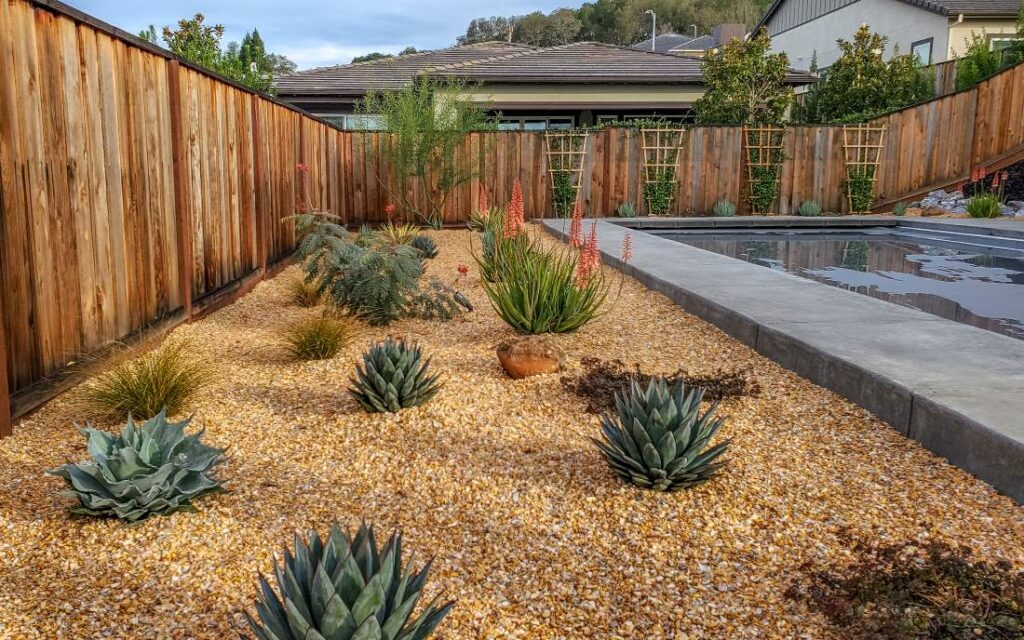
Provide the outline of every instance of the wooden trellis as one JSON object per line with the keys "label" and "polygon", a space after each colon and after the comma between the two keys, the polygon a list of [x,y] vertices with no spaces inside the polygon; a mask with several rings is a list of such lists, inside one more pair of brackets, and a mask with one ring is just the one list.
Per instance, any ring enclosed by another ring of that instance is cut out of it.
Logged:
{"label": "wooden trellis", "polygon": [[784,157],[784,146],[785,128],[771,125],[744,126],[743,132],[746,155],[746,161],[748,196],[752,211],[756,215],[768,214],[778,195],[781,182],[781,167]]}
{"label": "wooden trellis", "polygon": [[[675,186],[679,153],[684,145],[686,128],[653,128],[641,130],[641,143],[643,156],[645,185],[644,198],[651,214],[667,214],[677,190],[673,188],[670,193],[662,197],[657,197],[658,185],[669,180]],[[653,202],[657,198],[657,203]]]}
{"label": "wooden trellis", "polygon": [[[545,131],[546,150],[548,171],[556,215],[566,217],[571,214],[572,207],[578,198],[583,181],[588,138],[588,132],[573,130]],[[572,200],[568,202],[559,202],[560,182],[567,172],[573,192]]]}
{"label": "wooden trellis", "polygon": [[[844,162],[846,174],[846,190],[851,213],[865,213],[869,211],[872,201],[886,135],[888,126],[874,126],[867,124],[857,124],[843,126],[843,140]],[[858,186],[864,185],[864,192],[858,192]]]}

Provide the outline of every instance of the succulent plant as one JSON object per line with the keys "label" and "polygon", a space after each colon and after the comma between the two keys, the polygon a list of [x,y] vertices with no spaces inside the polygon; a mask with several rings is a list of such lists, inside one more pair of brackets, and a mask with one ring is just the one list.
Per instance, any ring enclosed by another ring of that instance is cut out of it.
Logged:
{"label": "succulent plant", "polygon": [[616,216],[623,218],[634,218],[637,214],[635,205],[631,202],[624,202],[619,204],[616,210]]}
{"label": "succulent plant", "polygon": [[901,202],[896,204],[893,210],[893,214],[896,216],[901,217],[905,216],[906,212],[909,207],[908,203],[904,202]]}
{"label": "succulent plant", "polygon": [[384,341],[374,344],[363,356],[363,362],[356,367],[356,376],[351,379],[350,393],[369,412],[397,412],[402,409],[422,405],[434,397],[441,387],[438,374],[431,375],[429,371],[430,359],[423,360],[422,350],[418,345],[408,343],[403,339],[395,339],[389,336]]}
{"label": "succulent plant", "polygon": [[798,210],[798,215],[805,217],[818,217],[822,215],[822,209],[820,204],[814,200],[807,200],[801,204]]}
{"label": "succulent plant", "polygon": [[420,232],[420,228],[414,224],[408,223],[397,224],[392,222],[387,222],[379,227],[379,235],[388,243],[394,245],[402,245],[410,243]]}
{"label": "succulent plant", "polygon": [[422,235],[416,235],[409,243],[411,247],[418,251],[423,258],[430,259],[436,258],[439,253],[436,242],[428,236]]}
{"label": "succulent plant", "polygon": [[727,200],[719,200],[714,206],[712,212],[714,217],[732,217],[736,215],[736,205]]}
{"label": "succulent plant", "polygon": [[222,489],[210,472],[219,462],[225,450],[200,444],[202,431],[186,437],[185,430],[190,421],[167,422],[165,410],[137,427],[130,416],[120,435],[88,427],[79,430],[86,438],[91,461],[67,464],[45,473],[65,479],[68,489],[60,495],[78,499],[78,504],[70,509],[73,514],[103,517],[115,517],[133,522],[140,521],[154,515],[164,515],[189,507],[193,498]]}
{"label": "succulent plant", "polygon": [[353,538],[335,523],[329,535],[323,539],[316,531],[311,532],[308,543],[296,536],[294,555],[286,548],[280,563],[275,561],[276,591],[264,575],[259,577],[260,592],[256,601],[257,618],[245,612],[248,626],[259,640],[422,640],[430,636],[450,610],[454,602],[439,604],[440,596],[436,597],[416,616],[411,615],[423,592],[430,568],[430,561],[418,572],[412,571],[411,563],[403,565],[401,533],[394,532],[382,551],[378,549],[372,526],[361,525]]}
{"label": "succulent plant", "polygon": [[664,378],[651,378],[645,390],[637,381],[631,381],[629,388],[615,394],[617,415],[605,414],[602,418],[602,440],[593,439],[611,467],[622,479],[639,486],[660,491],[671,491],[692,486],[710,479],[725,463],[719,459],[730,443],[725,441],[705,450],[706,445],[723,424],[724,419],[715,417],[716,404],[702,414],[699,407],[705,390],[698,388],[687,389],[681,381],[671,387]]}

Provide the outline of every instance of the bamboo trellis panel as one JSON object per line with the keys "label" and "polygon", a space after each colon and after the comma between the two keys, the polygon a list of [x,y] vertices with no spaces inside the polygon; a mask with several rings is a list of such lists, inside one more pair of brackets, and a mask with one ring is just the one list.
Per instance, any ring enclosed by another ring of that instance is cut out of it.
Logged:
{"label": "bamboo trellis panel", "polygon": [[762,207],[757,199],[754,187],[762,170],[770,170],[774,172],[774,184],[773,188],[775,192],[773,202],[778,199],[778,193],[781,182],[781,167],[785,156],[784,149],[786,128],[770,125],[753,125],[743,127],[744,143],[746,154],[746,170],[748,189],[748,198],[754,214],[767,214],[770,207]]}
{"label": "bamboo trellis panel", "polygon": [[[557,196],[556,182],[558,174],[569,173],[573,190],[573,204],[579,197],[580,191],[583,184],[587,150],[589,136],[587,131],[571,130],[545,132],[546,152],[549,178],[553,197]],[[557,215],[566,216],[570,212],[557,210],[559,203],[555,203]]]}
{"label": "bamboo trellis panel", "polygon": [[867,175],[870,181],[873,195],[876,183],[887,131],[887,126],[879,126],[867,124],[843,125],[843,141],[844,163],[846,178],[846,193],[851,213],[864,213],[868,208],[855,206],[855,201],[852,178],[856,175]]}
{"label": "bamboo trellis panel", "polygon": [[[641,129],[640,134],[644,166],[644,200],[648,200],[649,190],[648,186],[666,180],[677,181],[677,169],[680,153],[684,145],[686,128],[674,127],[676,128],[659,128]],[[678,188],[672,190],[671,196],[666,203],[666,207],[670,208],[678,190]],[[650,201],[646,203],[650,212],[665,214],[669,211],[653,212]]]}

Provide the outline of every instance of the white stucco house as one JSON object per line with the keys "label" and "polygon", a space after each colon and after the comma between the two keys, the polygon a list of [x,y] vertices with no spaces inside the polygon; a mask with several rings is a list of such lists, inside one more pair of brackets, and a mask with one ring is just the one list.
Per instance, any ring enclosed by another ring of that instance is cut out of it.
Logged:
{"label": "white stucco house", "polygon": [[837,39],[850,39],[861,25],[866,23],[876,32],[889,38],[889,54],[896,45],[902,53],[915,52],[924,64],[936,64],[958,57],[966,48],[965,41],[973,33],[985,33],[994,48],[1000,48],[1017,34],[1016,19],[1023,0],[775,0],[753,31],[766,27],[773,41],[773,50],[787,52],[791,68],[809,69],[816,53],[818,68],[825,69],[840,56]]}

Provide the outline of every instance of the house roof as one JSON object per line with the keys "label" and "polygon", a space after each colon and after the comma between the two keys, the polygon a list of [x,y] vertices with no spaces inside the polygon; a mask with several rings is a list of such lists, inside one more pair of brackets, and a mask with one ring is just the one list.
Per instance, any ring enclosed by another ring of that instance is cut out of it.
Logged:
{"label": "house roof", "polygon": [[[715,45],[714,37],[710,35],[704,35],[697,37],[675,33],[659,34],[655,40],[655,52],[662,53],[668,53],[674,51],[691,51],[707,49]],[[651,38],[645,40],[630,47],[635,50],[649,52],[651,48]]]}
{"label": "house roof", "polygon": [[[962,14],[970,16],[1012,16],[1018,12],[1022,4],[1022,0],[898,0],[944,16],[954,16]],[[751,32],[755,33],[765,26],[771,18],[786,0],[774,0],[774,1]]]}
{"label": "house roof", "polygon": [[[362,95],[369,91],[400,88],[417,77],[428,74],[485,83],[688,84],[699,84],[703,82],[700,60],[667,54],[638,51],[631,48],[592,42],[581,42],[554,47],[542,48],[490,43],[451,48],[439,51],[302,72],[280,78],[276,83],[279,96],[341,96]],[[794,85],[815,82],[815,77],[805,72],[791,71],[786,80]]]}

